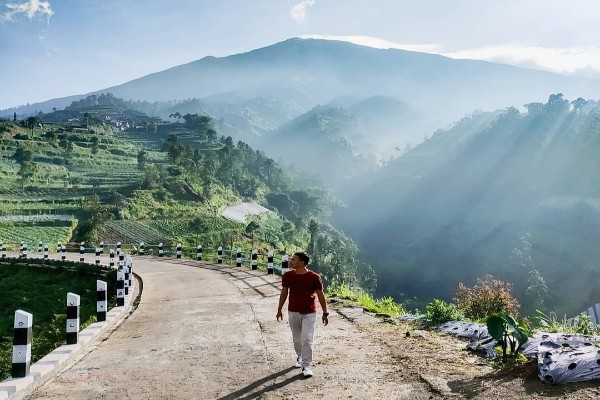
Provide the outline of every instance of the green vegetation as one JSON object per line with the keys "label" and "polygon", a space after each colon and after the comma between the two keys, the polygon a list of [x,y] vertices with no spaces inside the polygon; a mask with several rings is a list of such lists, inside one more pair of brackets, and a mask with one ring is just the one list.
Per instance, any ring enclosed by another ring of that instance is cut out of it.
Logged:
{"label": "green vegetation", "polygon": [[426,306],[426,310],[425,319],[429,325],[439,325],[449,321],[456,321],[465,320],[465,317],[462,311],[457,308],[455,304],[451,304],[439,299],[435,299]]}
{"label": "green vegetation", "polygon": [[116,293],[116,273],[85,264],[52,262],[45,266],[34,260],[21,261],[12,260],[0,262],[0,334],[0,380],[9,377],[11,372],[14,313],[18,309],[31,313],[33,318],[32,362],[36,361],[64,343],[66,335],[66,299],[68,291],[77,294],[81,297],[80,316],[81,329],[94,322],[96,317],[96,279],[104,280],[108,282],[109,308],[115,307],[115,298],[109,294]]}
{"label": "green vegetation", "polygon": [[508,314],[517,315],[519,307],[517,300],[511,295],[512,285],[497,279],[490,275],[486,275],[485,279],[478,279],[476,285],[472,288],[468,288],[460,282],[456,294],[456,300],[457,308],[462,311],[467,318],[474,320],[482,319],[494,314],[503,312]]}
{"label": "green vegetation", "polygon": [[378,299],[376,299],[369,294],[351,288],[342,282],[341,284],[334,286],[330,286],[326,291],[327,296],[333,296],[353,302],[359,305],[368,311],[380,314],[385,314],[391,317],[397,317],[406,313],[406,312],[403,306],[393,301],[392,297],[385,297]]}
{"label": "green vegetation", "polygon": [[501,343],[502,353],[502,362],[507,363],[510,358],[514,359],[519,357],[521,347],[526,343],[531,335],[531,329],[525,321],[521,320],[517,321],[514,317],[504,312],[500,312],[487,316],[484,320],[488,328],[488,332],[493,338]]}
{"label": "green vegetation", "polygon": [[[73,103],[69,107],[46,114],[40,113],[30,120],[2,121],[3,133],[0,137],[0,218],[0,241],[18,243],[23,239],[31,248],[40,241],[53,244],[59,242],[114,243],[118,241],[135,246],[142,241],[149,247],[162,242],[166,245],[178,242],[190,248],[200,243],[206,248],[215,248],[220,245],[230,248],[273,250],[277,254],[289,254],[301,250],[310,252],[311,267],[321,273],[326,285],[347,282],[372,294],[378,281],[371,265],[359,261],[359,250],[354,241],[324,221],[336,199],[330,193],[299,174],[285,170],[274,161],[245,143],[220,135],[211,117],[172,110],[172,121],[165,121],[131,109],[140,106],[107,94],[90,96]],[[224,208],[243,202],[256,202],[273,211],[262,215],[250,217],[245,224],[229,221],[220,216]],[[33,216],[51,216],[56,214],[73,216],[67,221],[49,218],[44,224],[34,221]]]}

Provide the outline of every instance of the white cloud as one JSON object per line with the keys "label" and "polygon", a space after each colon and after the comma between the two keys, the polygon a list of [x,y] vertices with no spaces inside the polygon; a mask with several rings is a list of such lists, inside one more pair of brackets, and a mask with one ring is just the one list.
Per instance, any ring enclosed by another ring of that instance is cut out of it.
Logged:
{"label": "white cloud", "polygon": [[294,5],[290,11],[290,13],[293,19],[299,22],[304,22],[306,19],[306,15],[307,9],[315,3],[315,0],[301,0],[298,4]]}
{"label": "white cloud", "polygon": [[508,44],[451,51],[447,51],[439,44],[402,44],[375,37],[365,36],[321,35],[302,35],[301,38],[308,38],[346,41],[360,45],[383,49],[391,48],[438,54],[451,58],[481,60],[506,64],[529,68],[540,69],[562,74],[569,74],[596,77],[600,76],[600,46],[583,46],[567,48],[528,46],[517,44]]}
{"label": "white cloud", "polygon": [[26,15],[28,18],[32,19],[37,16],[45,16],[49,19],[54,13],[49,2],[48,1],[32,0],[20,3],[8,3],[4,6],[9,10],[3,13],[0,13],[0,22],[13,21],[13,17],[22,14]]}
{"label": "white cloud", "polygon": [[485,47],[455,51],[454,52],[440,53],[446,56],[459,59],[475,59],[533,68],[542,69],[563,74],[594,73],[600,73],[600,47],[594,46],[563,48],[554,48],[546,47],[514,45],[508,44],[502,45]]}
{"label": "white cloud", "polygon": [[388,49],[392,48],[397,49],[401,49],[411,51],[433,53],[438,53],[440,49],[440,46],[433,44],[400,44],[376,37],[352,35],[351,36],[321,35],[314,34],[312,35],[302,35],[301,38],[311,39],[319,39],[343,41],[349,42],[360,45],[365,46],[382,49]]}

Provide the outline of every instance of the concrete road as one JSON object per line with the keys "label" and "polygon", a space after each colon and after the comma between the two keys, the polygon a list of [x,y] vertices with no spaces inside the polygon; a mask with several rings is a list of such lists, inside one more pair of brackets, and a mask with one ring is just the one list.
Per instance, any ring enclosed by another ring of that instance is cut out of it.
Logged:
{"label": "concrete road", "polygon": [[427,399],[435,397],[424,384],[415,379],[399,378],[402,371],[392,358],[387,347],[347,320],[332,312],[329,326],[325,327],[319,322],[315,340],[314,377],[305,380],[293,366],[295,355],[287,322],[277,322],[275,318],[281,278],[263,272],[223,265],[215,265],[191,260],[134,257],[134,272],[144,281],[139,306],[120,327],[99,340],[94,348],[28,397],[32,399],[317,399]]}

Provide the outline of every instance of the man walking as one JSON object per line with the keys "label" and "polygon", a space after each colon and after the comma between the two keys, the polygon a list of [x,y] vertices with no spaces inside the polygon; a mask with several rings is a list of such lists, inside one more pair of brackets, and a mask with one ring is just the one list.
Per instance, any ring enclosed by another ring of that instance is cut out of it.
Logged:
{"label": "man walking", "polygon": [[302,368],[303,377],[312,377],[313,373],[310,367],[312,360],[313,351],[312,347],[316,322],[316,312],[315,293],[323,310],[322,321],[325,327],[328,323],[328,316],[326,299],[323,293],[323,286],[321,278],[318,274],[308,269],[309,256],[303,252],[296,252],[290,260],[291,270],[284,274],[282,278],[282,289],[280,295],[278,309],[276,317],[277,321],[283,320],[282,308],[289,294],[288,312],[289,324],[292,332],[294,347],[297,355],[295,367]]}

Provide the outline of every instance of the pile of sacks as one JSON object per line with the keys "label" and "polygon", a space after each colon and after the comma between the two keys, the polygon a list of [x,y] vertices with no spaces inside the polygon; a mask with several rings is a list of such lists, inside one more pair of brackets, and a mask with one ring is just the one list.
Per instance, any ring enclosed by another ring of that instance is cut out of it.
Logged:
{"label": "pile of sacks", "polygon": [[[589,380],[600,379],[600,338],[575,334],[537,332],[522,346],[521,351],[527,358],[538,358],[538,375],[542,381],[554,384],[562,384]],[[496,352],[497,341],[490,336],[487,330],[487,326],[483,324],[452,321],[444,324],[439,328],[444,332],[468,339],[467,348],[476,351],[485,352],[487,356],[494,356]]]}

